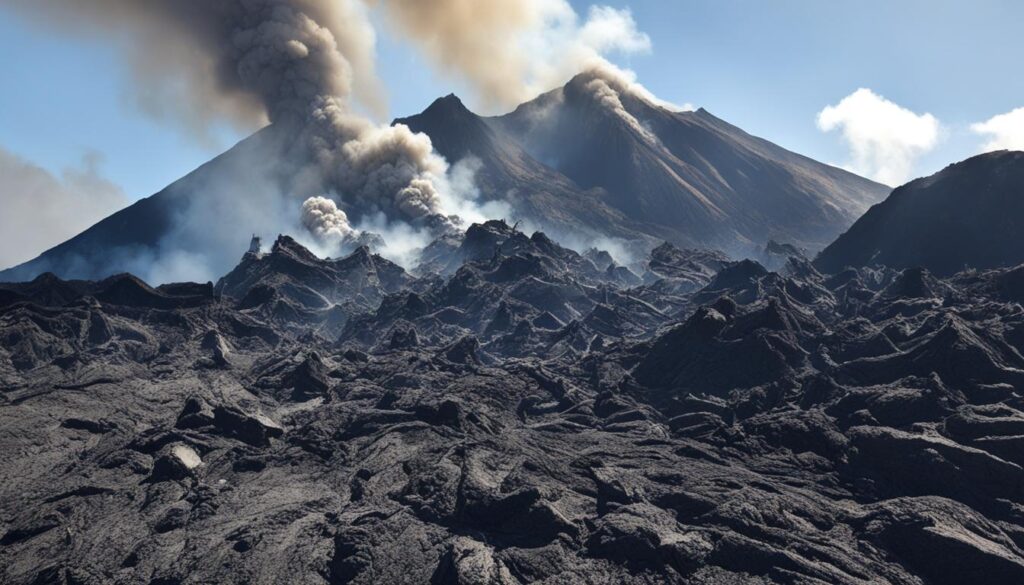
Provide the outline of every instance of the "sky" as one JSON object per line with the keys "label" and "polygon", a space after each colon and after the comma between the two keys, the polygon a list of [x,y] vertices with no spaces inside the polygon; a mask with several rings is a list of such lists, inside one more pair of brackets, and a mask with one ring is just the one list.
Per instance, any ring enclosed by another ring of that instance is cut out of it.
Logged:
{"label": "sky", "polygon": [[[801,154],[895,185],[990,148],[1024,146],[1024,108],[1024,82],[1019,63],[1024,41],[1018,27],[1024,20],[1024,3],[1016,0],[633,0],[601,3],[630,11],[638,29],[650,38],[650,50],[608,55],[614,63],[636,72],[638,81],[663,100],[704,108],[731,123]],[[253,129],[217,126],[201,141],[174,119],[157,119],[134,107],[127,64],[112,46],[96,39],[63,36],[0,5],[0,70],[4,71],[4,87],[0,95],[0,174],[7,165],[30,166],[39,173],[29,184],[0,185],[0,189],[82,191],[104,203],[92,209],[96,220],[120,205],[153,194],[241,139]],[[424,57],[385,24],[378,24],[378,69],[387,91],[390,118],[418,113],[436,98],[455,91],[473,108],[480,106],[468,86],[429,67]],[[575,10],[585,19],[591,2],[572,1]],[[0,192],[0,203],[13,200],[12,191]]]}

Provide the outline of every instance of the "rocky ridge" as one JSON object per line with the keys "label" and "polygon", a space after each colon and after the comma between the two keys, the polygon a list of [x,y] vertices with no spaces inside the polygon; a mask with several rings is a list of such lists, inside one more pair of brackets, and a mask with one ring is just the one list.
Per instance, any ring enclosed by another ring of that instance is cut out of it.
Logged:
{"label": "rocky ridge", "polygon": [[901,269],[923,267],[940,276],[950,276],[969,267],[981,269],[1012,267],[1024,262],[1024,249],[1020,245],[1020,226],[1024,216],[1024,151],[997,151],[976,156],[952,165],[932,176],[915,180],[897,189],[884,201],[874,206],[814,260],[820,270],[837,272],[848,266],[856,267],[882,265]]}

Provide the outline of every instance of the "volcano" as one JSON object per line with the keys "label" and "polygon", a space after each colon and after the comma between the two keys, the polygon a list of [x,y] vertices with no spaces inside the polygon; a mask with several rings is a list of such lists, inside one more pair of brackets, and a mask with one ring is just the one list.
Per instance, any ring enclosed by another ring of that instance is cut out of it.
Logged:
{"label": "volcano", "polygon": [[571,231],[585,233],[610,225],[686,247],[718,248],[737,255],[749,254],[773,240],[819,251],[889,192],[889,188],[845,171],[818,162],[751,135],[704,110],[677,112],[657,104],[616,81],[592,73],[575,76],[568,84],[524,104],[505,116],[486,118],[473,114],[453,95],[438,100],[420,115],[396,121],[430,136],[436,149],[451,162],[474,156],[482,164],[478,179],[486,196],[507,198],[524,218],[535,220],[549,232]]}
{"label": "volcano", "polygon": [[[521,220],[564,241],[586,245],[613,237],[645,253],[665,241],[686,248],[716,248],[737,256],[753,255],[770,240],[819,251],[889,192],[884,186],[791,152],[722,121],[706,111],[678,112],[657,104],[618,81],[591,73],[578,75],[565,86],[541,96],[503,116],[484,118],[473,113],[455,96],[442,97],[419,115],[394,121],[429,136],[436,150],[452,164],[464,161],[476,170],[475,183],[481,200],[506,202],[513,220]],[[129,271],[162,282],[203,274],[212,278],[231,269],[253,230],[270,235],[299,228],[294,216],[303,198],[321,193],[301,191],[303,166],[290,159],[294,137],[286,126],[277,123],[262,130],[160,192],[122,210],[28,262],[1,272],[0,281],[29,280],[50,271],[64,278],[95,279]]]}

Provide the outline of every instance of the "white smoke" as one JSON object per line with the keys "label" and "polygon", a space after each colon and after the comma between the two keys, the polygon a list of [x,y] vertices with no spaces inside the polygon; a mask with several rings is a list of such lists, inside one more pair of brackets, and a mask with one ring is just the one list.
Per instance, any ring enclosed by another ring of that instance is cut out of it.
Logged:
{"label": "white smoke", "polygon": [[481,194],[476,182],[476,175],[482,167],[480,159],[473,156],[468,156],[451,166],[441,182],[440,198],[442,207],[462,219],[464,224],[481,223],[489,219],[506,218],[512,216],[512,207],[508,202],[500,200],[481,202]]}
{"label": "white smoke", "polygon": [[629,95],[673,112],[691,111],[695,109],[691,103],[676,104],[658,97],[637,81],[635,72],[618,67],[603,59],[596,59],[587,63],[580,71],[593,78],[600,79],[615,92],[620,95]]}
{"label": "white smoke", "polygon": [[425,227],[416,227],[407,222],[390,220],[384,213],[377,213],[365,217],[356,227],[360,233],[380,235],[382,245],[374,251],[407,269],[413,268],[416,264],[422,250],[433,241],[435,234],[429,229]]}

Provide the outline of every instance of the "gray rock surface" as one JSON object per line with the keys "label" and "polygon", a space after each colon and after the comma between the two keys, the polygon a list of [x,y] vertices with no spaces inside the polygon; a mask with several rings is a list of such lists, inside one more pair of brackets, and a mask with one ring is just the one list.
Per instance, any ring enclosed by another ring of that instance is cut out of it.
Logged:
{"label": "gray rock surface", "polygon": [[642,282],[624,283],[599,252],[582,255],[492,221],[435,246],[428,265],[410,274],[362,249],[341,260],[322,260],[283,237],[269,255],[247,257],[216,286],[179,285],[154,289],[126,275],[97,283],[65,281],[49,276],[0,290],[0,583],[438,583],[937,584],[1024,582],[1024,311],[1019,303],[1018,268],[966,273],[943,279],[921,271],[863,267],[825,276],[797,257],[778,272],[696,251],[659,247]]}

